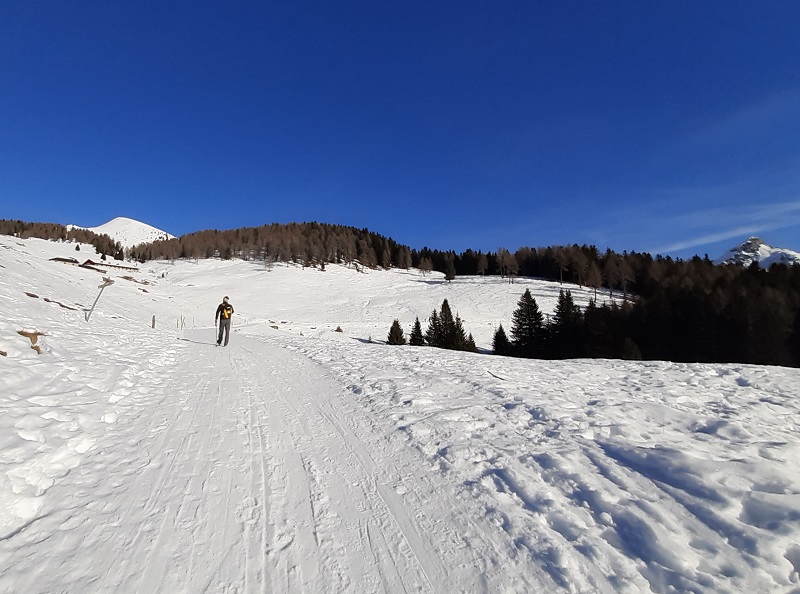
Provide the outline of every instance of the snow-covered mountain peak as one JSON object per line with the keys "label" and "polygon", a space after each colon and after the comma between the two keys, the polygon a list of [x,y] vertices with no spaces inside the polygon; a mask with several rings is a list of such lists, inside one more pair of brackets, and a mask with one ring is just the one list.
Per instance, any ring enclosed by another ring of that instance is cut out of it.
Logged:
{"label": "snow-covered mountain peak", "polygon": [[86,227],[70,226],[73,227],[83,228],[98,234],[105,234],[111,237],[115,241],[119,242],[123,247],[132,247],[144,243],[148,243],[159,240],[175,238],[174,236],[162,230],[156,228],[145,223],[124,217],[117,217],[102,225],[95,227]]}
{"label": "snow-covered mountain peak", "polygon": [[762,268],[768,268],[775,263],[794,264],[800,264],[800,253],[783,248],[775,248],[768,245],[758,237],[752,236],[741,244],[727,251],[715,260],[715,264],[741,264],[747,267],[756,261]]}

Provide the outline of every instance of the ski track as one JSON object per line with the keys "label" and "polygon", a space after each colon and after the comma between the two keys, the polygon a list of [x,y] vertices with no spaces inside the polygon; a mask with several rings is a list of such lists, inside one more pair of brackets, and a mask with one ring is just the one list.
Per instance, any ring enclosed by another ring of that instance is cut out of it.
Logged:
{"label": "ski track", "polygon": [[[780,439],[795,423],[793,399],[766,370],[758,367],[616,362],[598,375],[593,362],[529,362],[521,378],[519,361],[365,345],[332,358],[330,349],[314,341],[294,337],[283,343],[325,366],[352,390],[356,402],[406,439],[395,447],[416,449],[437,479],[433,488],[459,504],[450,510],[447,525],[476,528],[462,533],[483,574],[471,575],[477,585],[484,578],[511,591],[624,592],[773,592],[779,583],[797,583],[797,570],[786,572],[784,561],[796,559],[789,526],[800,520],[795,507],[797,488],[783,470],[797,449],[796,442]],[[758,565],[757,558],[773,558],[775,566]],[[761,459],[757,472],[741,463]],[[477,380],[485,373],[498,381]]]}
{"label": "ski track", "polygon": [[[530,363],[530,375],[520,382],[470,380],[470,373],[511,378],[514,362],[476,356],[465,362],[453,354],[361,345],[335,352],[315,338],[235,334],[229,348],[213,346],[205,331],[187,331],[186,339],[164,343],[165,335],[146,335],[116,348],[110,335],[111,363],[88,372],[77,365],[37,359],[33,373],[52,373],[52,379],[34,394],[16,386],[21,398],[43,407],[72,398],[76,416],[85,403],[107,402],[102,421],[61,416],[43,412],[42,419],[67,425],[77,434],[63,445],[42,443],[40,455],[69,462],[57,480],[43,480],[32,462],[11,476],[39,489],[29,493],[34,516],[0,541],[0,592],[223,592],[227,593],[366,592],[548,592],[735,591],[734,583],[760,593],[786,575],[747,567],[765,553],[796,562],[796,547],[770,538],[771,524],[800,519],[777,495],[795,490],[778,472],[794,450],[766,425],[746,426],[747,406],[767,408],[771,418],[790,420],[792,395],[770,385],[768,376],[756,368],[723,368],[646,364],[631,378],[624,363],[603,377],[575,362],[544,400],[530,389],[541,373],[560,374],[559,365]],[[662,374],[665,368],[708,393],[706,400],[664,400]],[[765,465],[755,484],[736,471],[741,456],[762,458]],[[637,393],[638,402],[597,397],[611,389]],[[19,430],[36,437],[36,425],[29,414],[18,419]],[[762,395],[743,407],[739,393],[754,390]],[[691,545],[678,553],[662,543],[687,540]],[[679,451],[689,434],[694,441],[691,457]],[[363,364],[373,356],[382,360],[381,373]],[[641,423],[619,425],[630,412],[641,416]],[[738,508],[729,501],[731,488],[743,493]]]}
{"label": "ski track", "polygon": [[[173,345],[140,345],[153,350],[148,367],[112,366],[108,377],[91,380],[105,393],[129,395],[113,405],[124,416],[99,439],[93,452],[81,465],[49,490],[46,505],[36,519],[37,531],[24,530],[0,542],[0,558],[8,569],[0,575],[0,592],[92,591],[97,592],[350,592],[469,592],[477,580],[464,561],[451,565],[464,543],[438,519],[443,510],[430,507],[429,495],[435,488],[418,469],[396,468],[388,442],[365,412],[350,402],[352,392],[339,384],[321,367],[300,353],[237,336],[227,349],[178,341]],[[189,385],[176,384],[175,378],[193,378]],[[89,546],[97,555],[83,554]]]}

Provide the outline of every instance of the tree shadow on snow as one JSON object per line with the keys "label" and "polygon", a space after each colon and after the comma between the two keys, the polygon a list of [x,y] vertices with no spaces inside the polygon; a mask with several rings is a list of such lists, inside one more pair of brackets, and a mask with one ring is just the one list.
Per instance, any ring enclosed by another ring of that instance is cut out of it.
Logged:
{"label": "tree shadow on snow", "polygon": [[386,342],[373,339],[365,339],[357,337],[352,337],[353,340],[360,342],[364,344],[386,344]]}

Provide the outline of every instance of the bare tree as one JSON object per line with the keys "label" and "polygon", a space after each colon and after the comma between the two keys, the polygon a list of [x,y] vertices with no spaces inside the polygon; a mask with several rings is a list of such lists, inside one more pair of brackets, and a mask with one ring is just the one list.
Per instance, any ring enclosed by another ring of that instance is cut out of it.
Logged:
{"label": "bare tree", "polygon": [[372,247],[366,239],[359,240],[357,245],[358,251],[358,260],[362,265],[373,269],[377,264],[377,255]]}
{"label": "bare tree", "polygon": [[558,246],[553,249],[553,256],[556,263],[558,264],[560,273],[560,284],[563,284],[563,272],[568,269],[570,262],[570,257],[567,249],[562,246]]}
{"label": "bare tree", "polygon": [[393,264],[398,268],[406,270],[411,266],[411,262],[412,260],[410,250],[407,246],[401,245],[397,245],[392,260]]}
{"label": "bare tree", "polygon": [[513,254],[507,253],[507,261],[506,266],[509,282],[509,284],[513,284],[514,278],[518,275],[519,271],[519,265],[517,260]]}
{"label": "bare tree", "polygon": [[615,286],[619,283],[620,273],[619,257],[615,254],[610,254],[607,259],[604,266],[603,273],[606,283],[610,291],[610,296],[613,301],[613,291]]}
{"label": "bare tree", "polygon": [[628,284],[634,280],[634,275],[632,267],[626,258],[620,258],[618,267],[619,275],[619,279],[623,293],[623,299],[627,301],[628,295]]}
{"label": "bare tree", "polygon": [[386,269],[391,268],[391,251],[388,242],[385,238],[382,243],[381,258],[381,266]]}
{"label": "bare tree", "polygon": [[516,259],[506,248],[500,247],[497,252],[497,261],[500,272],[503,278],[509,277],[511,283],[511,276],[518,272],[518,265]]}
{"label": "bare tree", "polygon": [[586,275],[586,285],[594,289],[594,300],[597,301],[597,290],[602,284],[602,273],[597,263],[593,261],[589,263]]}
{"label": "bare tree", "polygon": [[478,256],[476,266],[476,273],[483,276],[488,268],[488,259],[486,255],[481,252]]}
{"label": "bare tree", "polygon": [[585,277],[589,266],[589,260],[585,253],[581,249],[576,246],[571,252],[571,266],[577,277],[579,286],[583,286]]}
{"label": "bare tree", "polygon": [[431,258],[427,257],[423,257],[420,261],[419,265],[419,269],[422,273],[424,277],[433,270],[433,264]]}

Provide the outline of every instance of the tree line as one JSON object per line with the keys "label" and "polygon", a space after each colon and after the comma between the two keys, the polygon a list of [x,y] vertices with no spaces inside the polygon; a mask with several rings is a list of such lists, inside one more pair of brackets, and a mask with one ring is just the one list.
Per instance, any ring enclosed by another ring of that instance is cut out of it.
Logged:
{"label": "tree line", "polygon": [[643,359],[642,354],[637,344],[625,333],[616,334],[608,321],[608,314],[613,314],[628,308],[630,304],[620,307],[613,305],[598,308],[595,301],[591,300],[585,312],[576,305],[569,290],[561,290],[553,316],[546,320],[530,290],[526,289],[513,312],[509,337],[501,323],[495,332],[492,346],[494,354],[508,356],[548,359],[560,359],[585,357],[604,358]]}
{"label": "tree line", "polygon": [[[545,317],[528,288],[524,291],[512,315],[509,334],[502,324],[495,330],[492,345],[493,355],[544,359],[599,358],[638,360],[666,360],[682,362],[734,362],[771,365],[800,366],[800,312],[797,305],[800,292],[795,292],[793,303],[786,293],[775,288],[775,277],[785,277],[789,271],[797,284],[800,266],[778,270],[770,282],[768,272],[752,266],[745,269],[743,277],[727,272],[726,277],[736,280],[736,287],[726,287],[716,278],[712,286],[707,278],[705,289],[712,291],[707,299],[702,298],[703,283],[689,280],[652,287],[649,297],[600,305],[592,298],[585,310],[576,305],[570,291],[562,289],[553,315]],[[472,335],[465,333],[459,315],[453,316],[446,298],[440,310],[433,310],[424,333],[417,317],[408,341],[397,318],[390,327],[387,343],[394,345],[430,346],[447,349],[477,352]]]}
{"label": "tree line", "polygon": [[71,241],[93,245],[98,253],[103,257],[110,256],[118,260],[123,260],[125,255],[121,245],[106,234],[97,234],[89,230],[77,228],[67,228],[66,226],[54,223],[30,223],[17,220],[0,220],[0,234],[14,236],[22,238],[35,238],[59,241]]}
{"label": "tree line", "polygon": [[356,262],[366,267],[395,267],[407,269],[413,266],[410,248],[391,239],[364,229],[312,222],[306,223],[275,224],[226,230],[203,230],[167,240],[160,240],[130,248],[127,255],[132,259],[142,262],[155,259],[209,258],[218,257],[224,259],[237,258],[263,261],[267,264],[277,262],[291,262],[311,266],[323,266],[327,263],[339,263],[350,264]]}
{"label": "tree line", "polygon": [[504,248],[485,253],[469,249],[463,252],[432,250],[426,247],[418,250],[368,230],[345,226],[313,222],[307,223],[274,224],[228,230],[204,230],[165,240],[159,240],[130,248],[125,253],[126,257],[142,262],[156,259],[211,258],[261,260],[268,264],[276,262],[292,262],[310,266],[323,266],[327,263],[359,264],[366,267],[418,268],[423,274],[433,271],[441,272],[448,281],[462,275],[499,275],[512,283],[517,276],[534,277],[586,286],[597,289],[605,287],[613,293],[617,291],[625,297],[641,283],[662,273],[649,268],[668,268],[679,261],[658,257],[654,259],[648,254],[601,252],[594,246],[562,246],[539,248],[524,247],[512,253]]}
{"label": "tree line", "polygon": [[502,325],[496,329],[493,341],[493,353],[500,355],[552,359],[577,358],[614,358],[716,363],[731,362],[771,365],[800,366],[800,266],[765,271],[751,265],[740,274],[724,268],[704,277],[666,280],[659,284],[650,286],[646,296],[637,295],[636,300],[598,305],[592,299],[585,311],[576,306],[569,291],[561,290],[554,315],[547,322],[527,289],[513,314],[509,338]]}
{"label": "tree line", "polygon": [[633,252],[600,251],[594,246],[522,247],[513,253],[501,247],[496,252],[417,250],[365,229],[318,223],[276,224],[222,231],[205,230],[124,250],[108,236],[54,224],[2,220],[0,233],[20,236],[91,243],[102,255],[139,260],[217,257],[264,261],[266,265],[281,261],[321,267],[330,262],[375,267],[419,268],[422,272],[439,271],[450,281],[461,275],[498,275],[512,283],[518,276],[533,277],[594,288],[595,300],[585,311],[577,310],[575,317],[580,319],[570,349],[555,348],[556,338],[543,343],[541,356],[636,357],[679,361],[734,362],[800,366],[800,266],[773,265],[769,270],[738,265],[715,266],[707,257],[684,260]]}
{"label": "tree line", "polygon": [[[550,358],[595,357],[718,363],[724,362],[800,366],[800,265],[773,264],[767,271],[755,263],[747,267],[740,265],[714,265],[708,257],[686,260],[636,253],[601,252],[594,247],[573,245],[542,248],[522,248],[513,254],[501,248],[495,253],[485,254],[468,250],[462,254],[422,251],[420,255],[431,260],[435,269],[453,266],[457,274],[470,270],[474,273],[500,275],[512,282],[516,276],[535,277],[592,288],[595,297],[584,311],[575,306],[568,291],[560,298],[555,314],[548,322],[540,324],[536,339],[521,343],[512,335],[506,348],[500,336],[500,353],[509,355]],[[531,307],[530,303],[520,303],[517,310]]]}

